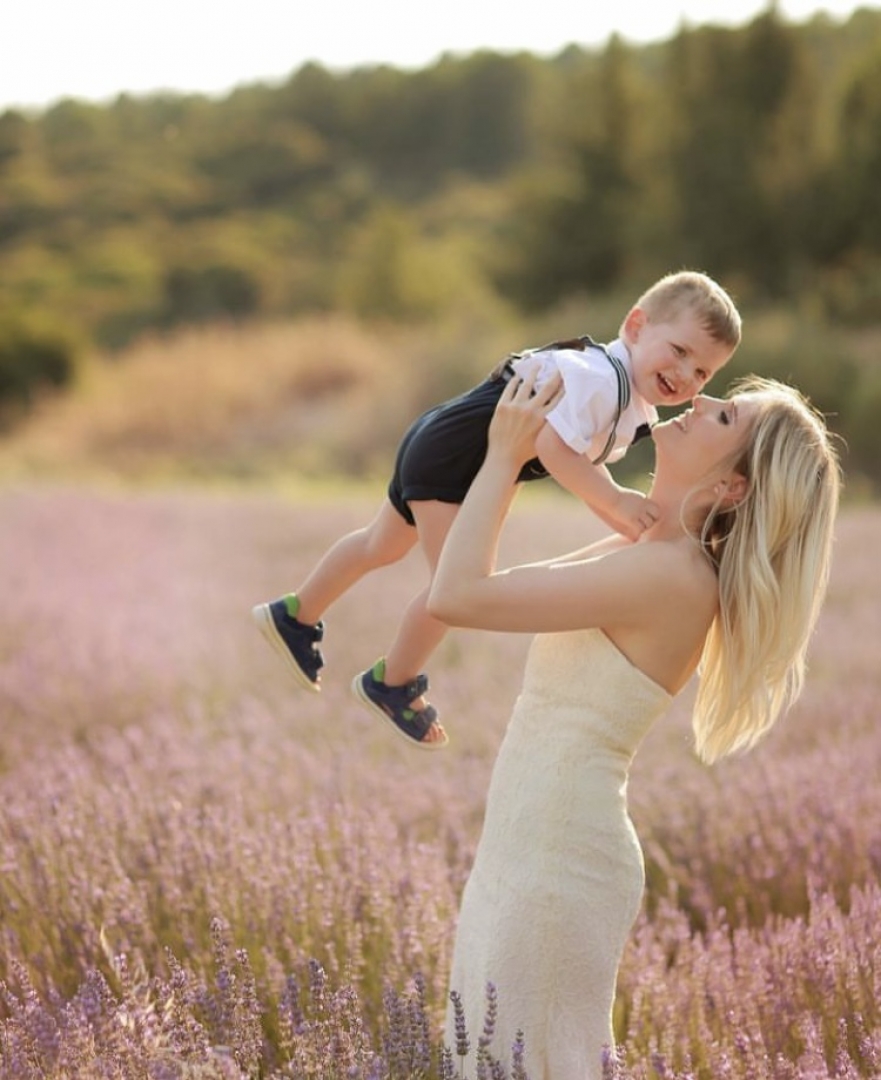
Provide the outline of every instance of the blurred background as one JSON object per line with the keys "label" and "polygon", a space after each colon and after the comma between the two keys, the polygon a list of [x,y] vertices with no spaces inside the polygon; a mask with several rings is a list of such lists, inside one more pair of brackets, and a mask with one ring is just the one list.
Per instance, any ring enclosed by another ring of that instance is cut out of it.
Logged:
{"label": "blurred background", "polygon": [[[840,435],[851,498],[875,496],[881,482],[881,7],[799,12],[775,4],[741,13],[653,6],[652,22],[624,7],[598,14],[551,2],[520,27],[514,15],[485,24],[452,6],[447,25],[415,7],[305,13],[295,5],[256,4],[246,19],[179,4],[176,25],[162,7],[128,16],[98,0],[71,16],[34,4],[12,15],[0,69],[0,478],[238,481],[297,484],[383,479],[397,438],[415,411],[470,384],[509,351],[580,332],[611,339],[631,302],[660,274],[683,267],[703,269],[727,286],[744,312],[745,341],[713,390],[748,369],[791,380],[807,392]],[[626,467],[636,473],[647,463],[634,453]]]}
{"label": "blurred background", "polygon": [[[646,853],[647,902],[623,965],[615,1021],[635,1075],[747,1080],[878,1077],[881,1057],[881,826],[878,656],[881,430],[881,6],[751,6],[751,0],[545,0],[539,5],[332,0],[250,0],[246,9],[204,1],[32,0],[6,5],[0,25],[0,924],[0,1079],[378,1075],[373,1046],[387,1053],[387,990],[424,975],[428,1018],[440,1030],[458,898],[477,842],[492,761],[519,686],[528,637],[461,630],[445,639],[430,672],[455,745],[443,756],[416,754],[364,716],[347,691],[351,675],[371,662],[426,573],[418,555],[369,577],[330,613],[323,694],[299,699],[247,615],[252,605],[294,587],[332,540],[367,520],[401,432],[417,411],[470,385],[508,352],[581,333],[610,340],[629,307],[656,277],[684,266],[705,270],[729,288],[744,314],[745,340],[712,389],[749,370],[795,381],[840,434],[851,505],[841,519],[832,586],[815,639],[806,694],[760,752],[707,770],[693,756],[686,694],[634,764],[631,808]],[[551,485],[529,485],[503,536],[502,561],[543,559],[594,540],[599,524]],[[330,983],[303,1025],[294,1007],[319,961]],[[651,458],[643,442],[615,470],[626,482],[644,483]],[[422,1039],[413,1011],[401,1011],[410,1041]]]}

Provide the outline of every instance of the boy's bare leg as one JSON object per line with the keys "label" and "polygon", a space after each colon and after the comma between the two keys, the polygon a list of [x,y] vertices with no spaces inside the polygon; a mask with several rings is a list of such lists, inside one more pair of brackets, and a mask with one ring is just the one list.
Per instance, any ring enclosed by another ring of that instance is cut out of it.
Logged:
{"label": "boy's bare leg", "polygon": [[[404,685],[421,672],[449,629],[447,625],[432,617],[427,610],[427,598],[430,590],[427,586],[409,604],[399,625],[395,639],[387,654],[384,681],[389,686]],[[437,719],[423,738],[424,743],[444,739],[444,730]],[[420,711],[426,707],[428,701],[421,695],[410,703],[415,710]]]}
{"label": "boy's bare leg", "polygon": [[[448,626],[427,613],[427,600],[430,589],[430,584],[411,600],[398,627],[395,638],[386,655],[383,680],[387,686],[402,686],[419,675],[447,632]],[[446,537],[460,505],[432,500],[411,502],[411,509],[416,522],[418,538],[433,577]],[[445,733],[440,723],[436,720],[424,737],[423,742],[444,741]],[[420,711],[428,704],[421,695],[410,703],[413,709]],[[512,485],[510,504],[518,488]]]}
{"label": "boy's bare leg", "polygon": [[[431,616],[427,609],[428,585],[408,605],[400,622],[393,642],[386,655],[384,680],[387,685],[396,686],[405,684],[422,672],[428,660],[447,632],[448,626]],[[445,538],[459,509],[458,505],[431,500],[415,502],[410,505],[416,521],[418,537],[432,575],[437,565]],[[443,727],[435,721],[422,741],[429,742],[444,738]],[[421,696],[413,700],[412,708],[422,710],[428,702]]]}
{"label": "boy's bare leg", "polygon": [[369,572],[402,559],[412,548],[418,537],[417,530],[408,524],[387,499],[371,523],[342,537],[331,546],[296,591],[300,604],[297,617],[302,623],[313,624],[319,621],[327,608],[362,577]]}
{"label": "boy's bare leg", "polygon": [[[410,602],[399,625],[394,641],[386,656],[385,680],[388,685],[401,685],[416,677],[425,667],[431,655],[439,645],[448,630],[448,626],[431,616],[427,610],[427,600],[430,589],[430,584]],[[411,508],[416,522],[418,537],[432,576],[438,564],[445,539],[459,509],[459,505],[432,500],[411,502]],[[509,509],[519,487],[513,484],[508,505]],[[416,709],[424,707],[425,701],[420,697],[415,704]]]}
{"label": "boy's bare leg", "polygon": [[[429,658],[439,645],[448,630],[447,625],[431,616],[427,610],[428,585],[407,606],[393,642],[386,655],[385,680],[388,685],[401,685],[416,677],[424,668]],[[416,522],[419,541],[432,575],[438,563],[445,538],[459,509],[459,505],[431,500],[414,502],[410,505]],[[415,708],[421,708],[425,704],[418,698]]]}

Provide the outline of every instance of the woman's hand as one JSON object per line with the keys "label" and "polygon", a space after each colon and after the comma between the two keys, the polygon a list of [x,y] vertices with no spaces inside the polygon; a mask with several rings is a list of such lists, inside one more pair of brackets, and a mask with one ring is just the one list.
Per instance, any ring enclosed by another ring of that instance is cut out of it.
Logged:
{"label": "woman's hand", "polygon": [[497,404],[489,429],[489,442],[488,455],[502,455],[515,461],[519,465],[535,456],[535,439],[542,427],[548,414],[562,398],[565,391],[560,373],[554,373],[536,392],[535,385],[538,370],[534,368],[525,373],[523,377],[515,376],[508,382]]}
{"label": "woman's hand", "polygon": [[499,399],[489,429],[487,454],[446,537],[428,599],[429,612],[437,618],[455,625],[477,625],[481,617],[479,602],[475,604],[478,588],[484,586],[494,573],[500,532],[515,493],[517,476],[522,463],[535,455],[535,439],[548,414],[563,395],[562,379],[556,374],[536,392],[535,387],[537,373],[534,369],[508,381]]}

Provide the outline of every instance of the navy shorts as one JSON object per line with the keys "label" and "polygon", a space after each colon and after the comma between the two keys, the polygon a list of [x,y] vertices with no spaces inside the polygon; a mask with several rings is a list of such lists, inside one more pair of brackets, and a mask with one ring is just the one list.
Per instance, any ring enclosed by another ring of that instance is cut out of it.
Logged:
{"label": "navy shorts", "polygon": [[[428,410],[415,420],[405,434],[398,448],[393,474],[387,493],[392,504],[410,525],[415,525],[409,502],[433,500],[461,505],[486,455],[489,423],[506,382],[501,378],[489,378],[464,394]],[[518,477],[519,482],[541,479],[549,475],[536,457],[525,464]]]}

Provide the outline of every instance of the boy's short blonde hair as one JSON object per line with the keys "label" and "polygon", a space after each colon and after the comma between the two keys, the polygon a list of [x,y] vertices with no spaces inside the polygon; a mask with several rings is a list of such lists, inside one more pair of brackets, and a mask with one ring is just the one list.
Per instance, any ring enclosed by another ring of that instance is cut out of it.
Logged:
{"label": "boy's short blonde hair", "polygon": [[702,272],[685,270],[667,274],[650,287],[638,300],[635,306],[643,310],[650,319],[664,321],[674,319],[687,310],[693,312],[713,339],[731,347],[733,352],[741,340],[741,317],[731,297],[717,282]]}

